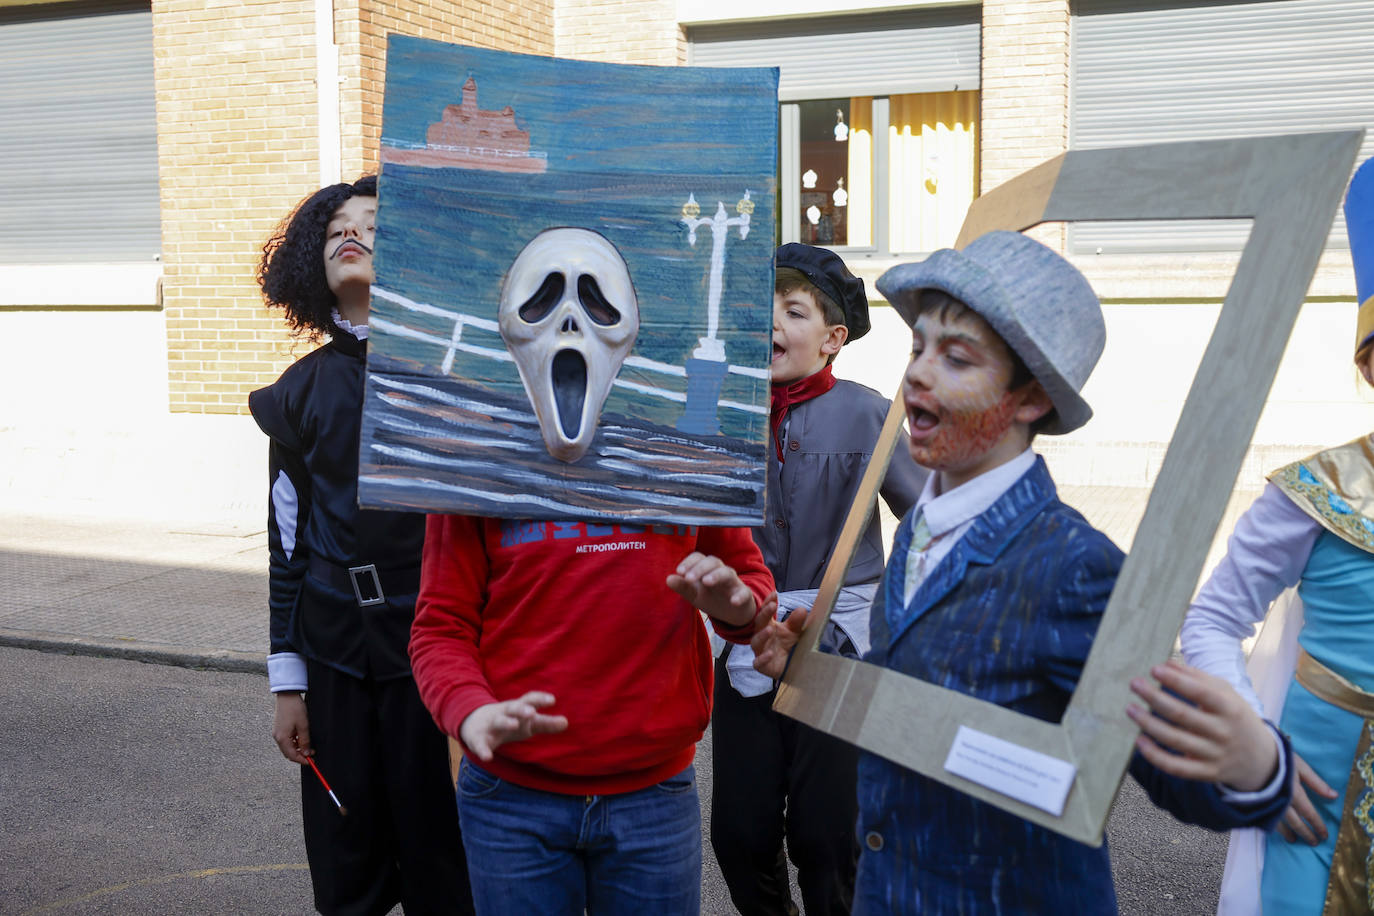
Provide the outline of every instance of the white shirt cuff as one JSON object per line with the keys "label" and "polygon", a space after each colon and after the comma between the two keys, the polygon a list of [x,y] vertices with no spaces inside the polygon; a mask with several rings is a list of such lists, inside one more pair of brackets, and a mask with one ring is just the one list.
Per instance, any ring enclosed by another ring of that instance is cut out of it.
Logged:
{"label": "white shirt cuff", "polygon": [[1265,803],[1276,797],[1286,784],[1288,778],[1283,740],[1277,729],[1272,723],[1265,721],[1277,746],[1278,756],[1277,772],[1269,784],[1262,789],[1250,792],[1238,791],[1220,783],[1216,784],[1223,802],[1235,806],[1247,806]]}
{"label": "white shirt cuff", "polygon": [[270,688],[273,693],[287,691],[307,691],[307,669],[304,657],[296,653],[283,652],[271,654],[267,657],[267,664]]}

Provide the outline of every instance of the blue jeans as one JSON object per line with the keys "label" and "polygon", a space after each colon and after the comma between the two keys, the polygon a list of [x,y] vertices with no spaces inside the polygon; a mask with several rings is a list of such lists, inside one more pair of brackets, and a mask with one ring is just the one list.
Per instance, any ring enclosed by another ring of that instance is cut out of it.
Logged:
{"label": "blue jeans", "polygon": [[596,916],[644,916],[648,914],[698,916],[700,905],[701,859],[700,812],[693,765],[662,783],[634,792],[599,796],[563,795],[527,789],[495,777],[465,758],[461,763],[457,793],[460,822],[472,883],[474,902],[479,916],[522,916],[560,913]]}

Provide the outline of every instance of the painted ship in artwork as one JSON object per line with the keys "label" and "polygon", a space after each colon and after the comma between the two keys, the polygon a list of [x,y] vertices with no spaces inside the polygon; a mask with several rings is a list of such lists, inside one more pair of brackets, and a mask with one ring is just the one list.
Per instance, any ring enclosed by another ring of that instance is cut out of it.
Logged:
{"label": "painted ship in artwork", "polygon": [[428,125],[425,145],[407,148],[388,142],[382,149],[382,162],[432,168],[455,168],[524,173],[544,173],[547,169],[547,153],[530,150],[530,134],[517,126],[513,108],[509,106],[500,111],[478,109],[476,79],[469,76],[463,87],[461,104],[446,106],[439,121]]}

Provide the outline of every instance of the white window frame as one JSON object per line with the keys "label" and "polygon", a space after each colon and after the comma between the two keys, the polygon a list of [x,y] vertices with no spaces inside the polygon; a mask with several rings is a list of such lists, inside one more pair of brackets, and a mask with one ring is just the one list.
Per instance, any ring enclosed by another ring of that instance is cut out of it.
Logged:
{"label": "white window frame", "polygon": [[[838,253],[874,257],[887,257],[908,253],[889,251],[890,236],[889,215],[890,195],[887,191],[889,156],[888,146],[889,96],[874,96],[872,114],[874,195],[873,210],[872,245],[828,245]],[[800,180],[800,102],[814,100],[799,100],[780,103],[779,132],[780,166],[778,179],[780,188],[779,203],[781,210],[781,243],[801,241]]]}

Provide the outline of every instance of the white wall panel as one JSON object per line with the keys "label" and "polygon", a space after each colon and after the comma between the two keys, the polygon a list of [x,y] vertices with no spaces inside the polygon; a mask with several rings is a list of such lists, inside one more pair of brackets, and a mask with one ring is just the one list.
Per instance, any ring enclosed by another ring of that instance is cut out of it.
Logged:
{"label": "white wall panel", "polygon": [[973,5],[882,12],[865,15],[852,15],[699,26],[688,28],[689,64],[707,66],[776,66],[780,68],[779,94],[782,101],[932,92],[979,88],[980,6]]}
{"label": "white wall panel", "polygon": [[[1095,148],[1161,142],[1374,127],[1374,4],[1368,0],[1252,0],[1248,2],[1152,0],[1078,0],[1074,6],[1071,45],[1070,143],[1073,148]],[[1072,249],[1077,253],[1238,249],[1244,244],[1249,223],[1222,225],[1194,222],[1079,224],[1070,231]],[[1330,245],[1346,246],[1343,219],[1338,216]],[[1374,136],[1368,136],[1357,162],[1374,154]]]}

